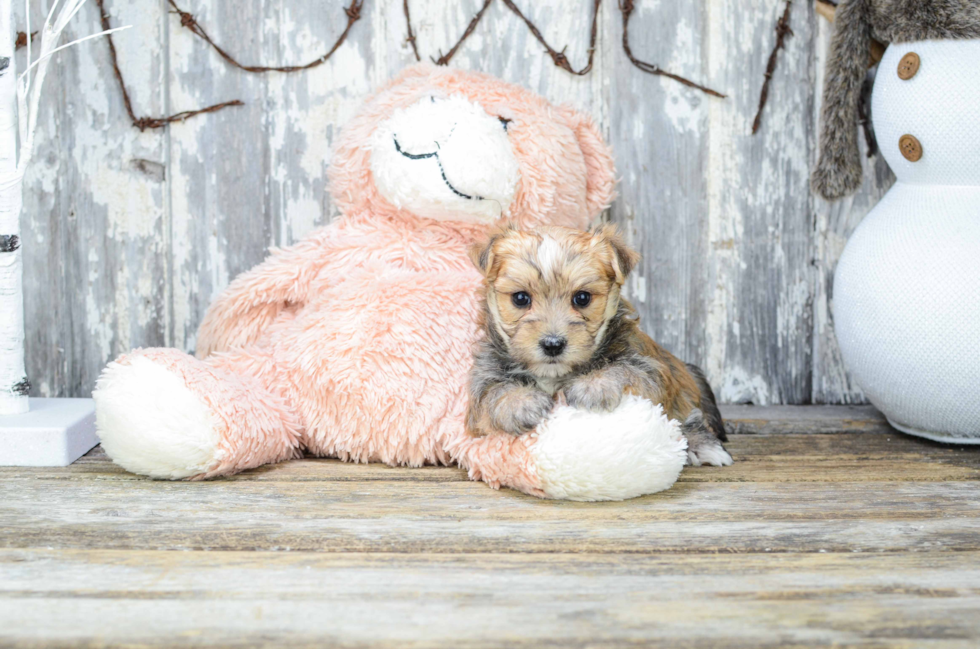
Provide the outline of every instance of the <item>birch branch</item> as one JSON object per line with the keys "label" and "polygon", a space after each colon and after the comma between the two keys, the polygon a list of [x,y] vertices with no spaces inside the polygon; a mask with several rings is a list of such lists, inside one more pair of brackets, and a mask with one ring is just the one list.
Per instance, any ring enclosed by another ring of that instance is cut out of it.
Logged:
{"label": "birch branch", "polygon": [[[32,156],[41,93],[48,68],[54,54],[74,45],[104,34],[109,30],[78,39],[62,46],[57,46],[68,24],[87,0],[54,0],[37,37],[39,48],[37,59],[33,59],[33,35],[26,37],[27,69],[18,77],[14,57],[15,43],[12,37],[12,13],[11,0],[0,0],[0,416],[28,412],[30,383],[26,376],[24,352],[25,333],[22,270],[23,241],[20,236],[20,217],[24,174]],[[27,34],[31,34],[29,0],[25,0],[27,19]]]}

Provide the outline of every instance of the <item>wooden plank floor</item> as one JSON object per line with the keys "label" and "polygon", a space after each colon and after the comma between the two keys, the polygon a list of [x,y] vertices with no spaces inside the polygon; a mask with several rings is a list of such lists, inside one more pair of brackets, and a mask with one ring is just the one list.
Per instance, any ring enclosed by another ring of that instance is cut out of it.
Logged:
{"label": "wooden plank floor", "polygon": [[549,646],[772,647],[777,646],[980,647],[980,448],[944,446],[895,433],[868,408],[733,408],[726,410],[735,433],[728,446],[737,463],[728,468],[687,468],[671,491],[625,502],[592,504],[545,501],[467,481],[462,471],[449,468],[399,469],[306,459],[206,483],[145,481],[116,467],[97,449],[68,469],[0,469],[0,645],[7,646]]}

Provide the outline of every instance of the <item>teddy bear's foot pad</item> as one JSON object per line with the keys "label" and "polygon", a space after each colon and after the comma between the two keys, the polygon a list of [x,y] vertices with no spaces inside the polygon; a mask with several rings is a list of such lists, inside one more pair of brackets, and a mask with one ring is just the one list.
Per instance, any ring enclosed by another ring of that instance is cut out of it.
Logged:
{"label": "teddy bear's foot pad", "polygon": [[135,356],[109,365],[99,380],[95,394],[98,435],[107,454],[122,467],[132,472],[156,478],[179,479],[206,473],[218,462],[220,436],[208,407],[175,372],[144,356]]}

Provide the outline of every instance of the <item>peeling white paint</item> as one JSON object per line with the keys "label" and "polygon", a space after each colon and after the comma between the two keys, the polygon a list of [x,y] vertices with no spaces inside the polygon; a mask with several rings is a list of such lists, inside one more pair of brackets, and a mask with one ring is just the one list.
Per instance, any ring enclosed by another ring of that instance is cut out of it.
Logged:
{"label": "peeling white paint", "polygon": [[[801,390],[808,368],[803,352],[812,349],[813,396],[824,401],[861,399],[849,384],[833,340],[830,279],[847,236],[883,191],[872,172],[856,199],[832,207],[808,196],[807,177],[814,160],[815,123],[828,30],[803,5],[794,5],[790,21],[795,34],[782,52],[760,134],[748,135],[782,0],[767,0],[749,10],[737,0],[715,0],[699,5],[643,0],[630,21],[634,54],[729,94],[726,100],[713,99],[670,80],[643,74],[627,62],[620,46],[621,16],[614,2],[602,3],[593,74],[577,78],[555,67],[523,23],[500,3],[493,3],[474,35],[459,50],[452,65],[494,73],[543,93],[550,100],[590,112],[615,145],[622,198],[612,213],[629,224],[629,238],[650,257],[630,280],[629,293],[651,331],[662,332],[692,360],[701,362],[724,400],[776,403]],[[115,40],[138,113],[158,115],[238,98],[247,105],[142,134],[128,125],[102,42],[66,55],[63,69],[48,81],[57,100],[41,114],[38,158],[26,182],[24,229],[40,252],[24,261],[41,278],[53,262],[66,283],[63,294],[43,285],[29,304],[29,320],[43,323],[42,345],[67,345],[63,367],[35,367],[35,380],[53,393],[87,394],[103,362],[132,346],[161,343],[192,350],[205,305],[240,271],[261,261],[269,245],[292,243],[332,217],[325,174],[336,133],[356,112],[364,96],[414,59],[406,42],[401,0],[367,2],[347,41],[326,64],[305,73],[251,75],[232,69],[159,3],[113,0],[113,23],[135,25]],[[324,52],[345,24],[342,7],[305,2],[198,0],[192,10],[213,37],[246,63],[286,64],[309,61]],[[592,0],[544,0],[518,3],[577,69],[586,62]],[[413,22],[423,60],[447,51],[456,41],[483,0],[411,0]],[[132,166],[135,158],[161,164],[164,178],[156,179]],[[97,11],[81,12],[78,33],[98,26]],[[66,314],[65,322],[44,321],[53,311]],[[80,382],[65,386],[61,377],[81,375]],[[86,340],[69,341],[80,329]]]}
{"label": "peeling white paint", "polygon": [[718,391],[718,399],[724,403],[752,403],[756,405],[767,405],[771,404],[768,383],[764,377],[757,375],[751,375],[740,367],[731,367],[726,371],[724,381]]}

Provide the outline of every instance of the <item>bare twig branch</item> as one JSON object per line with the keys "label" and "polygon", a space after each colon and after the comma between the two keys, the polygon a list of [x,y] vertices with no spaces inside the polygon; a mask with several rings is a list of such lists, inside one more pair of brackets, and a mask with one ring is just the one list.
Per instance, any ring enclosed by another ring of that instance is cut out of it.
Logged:
{"label": "bare twig branch", "polygon": [[522,13],[512,0],[503,0],[504,4],[526,24],[535,38],[541,43],[556,65],[572,74],[582,76],[590,72],[592,68],[597,37],[597,26],[598,12],[602,0],[594,0],[587,64],[578,71],[574,70],[564,52],[567,46],[561,52],[557,51],[548,44],[539,30],[533,22]]}
{"label": "bare twig branch", "polygon": [[776,41],[768,59],[763,86],[761,91],[758,109],[752,127],[752,135],[756,134],[760,127],[762,114],[768,98],[769,86],[776,67],[778,51],[785,48],[784,42],[786,37],[794,34],[789,26],[789,17],[792,0],[786,0],[786,5],[783,14],[777,21],[775,28],[777,36]]}
{"label": "bare twig branch", "polygon": [[633,54],[629,44],[629,33],[628,29],[630,18],[635,8],[633,0],[620,0],[619,5],[622,14],[623,26],[622,46],[628,58],[634,66],[647,73],[667,77],[685,85],[702,91],[707,94],[725,99],[725,95],[680,76],[667,71],[654,64],[639,60]]}
{"label": "bare twig branch", "polygon": [[[111,33],[105,36],[108,42],[113,71],[121,90],[123,100],[127,113],[135,127],[141,130],[160,128],[172,122],[183,121],[191,117],[201,114],[214,112],[230,106],[239,106],[244,104],[239,99],[213,105],[200,109],[182,112],[172,115],[163,117],[137,116],[134,110],[130,96],[118,64],[118,56]],[[103,30],[111,29],[110,17],[104,8],[104,0],[96,0],[100,12],[101,22]]]}
{"label": "bare twig branch", "polygon": [[406,41],[411,45],[416,61],[421,61],[416,42],[416,37],[413,31],[411,20],[408,0],[403,0],[403,7],[407,28],[407,36]]}
{"label": "bare twig branch", "polygon": [[432,60],[435,64],[444,66],[448,64],[463,43],[473,32],[492,2],[492,0],[485,0],[484,4],[482,7],[470,22],[463,34],[454,46],[447,53],[443,55],[440,49],[440,55],[438,59],[432,57]]}
{"label": "bare twig branch", "polygon": [[209,44],[216,52],[230,64],[244,71],[253,73],[276,72],[293,72],[311,69],[320,66],[332,56],[345,40],[355,22],[359,19],[364,0],[353,0],[344,10],[347,17],[347,25],[331,48],[321,56],[303,65],[283,66],[269,66],[243,65],[225,50],[214,42],[193,15],[180,9],[173,0],[169,0],[169,3],[180,17],[181,26],[186,28]]}

